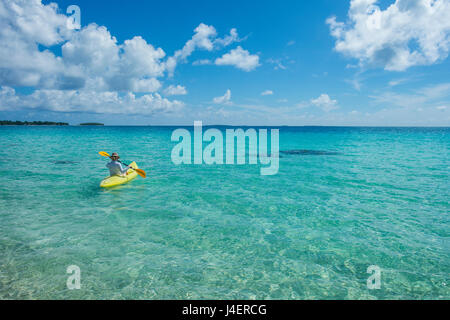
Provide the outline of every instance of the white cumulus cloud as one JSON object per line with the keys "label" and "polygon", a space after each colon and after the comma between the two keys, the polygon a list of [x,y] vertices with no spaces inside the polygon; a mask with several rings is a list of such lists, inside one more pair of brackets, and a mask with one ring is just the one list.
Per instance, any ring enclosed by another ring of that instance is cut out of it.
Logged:
{"label": "white cumulus cloud", "polygon": [[197,66],[204,65],[208,65],[212,64],[212,61],[208,59],[199,59],[201,60],[197,60],[192,63],[192,65]]}
{"label": "white cumulus cloud", "polygon": [[252,70],[259,66],[259,56],[250,54],[249,51],[243,49],[242,47],[238,46],[237,48],[232,50],[228,53],[225,54],[221,57],[216,59],[215,62],[216,65],[229,65],[234,66],[247,72]]}
{"label": "white cumulus cloud", "polygon": [[261,95],[264,96],[269,95],[273,95],[273,91],[271,90],[266,90],[262,92]]}
{"label": "white cumulus cloud", "polygon": [[105,27],[91,24],[75,33],[73,37],[62,46],[62,57],[66,65],[76,67],[81,70],[83,75],[97,80],[97,89],[124,91],[147,92],[157,91],[160,87],[159,81],[155,77],[161,77],[165,70],[165,66],[161,59],[166,55],[161,48],[155,49],[152,45],[147,43],[142,37],[137,36],[129,40],[125,40],[123,44],[119,45],[115,37],[113,37]]}
{"label": "white cumulus cloud", "polygon": [[242,39],[239,38],[238,33],[236,28],[232,28],[230,31],[230,34],[226,36],[223,38],[218,38],[214,40],[214,45],[218,46],[218,47],[222,46],[224,47],[229,45],[235,42],[240,42]]}
{"label": "white cumulus cloud", "polygon": [[166,66],[170,76],[172,76],[176,67],[178,63],[185,62],[188,57],[197,49],[211,51],[216,48],[227,46],[236,41],[240,41],[238,34],[235,28],[231,29],[230,35],[223,38],[217,38],[217,31],[213,26],[209,26],[203,23],[202,23],[194,30],[194,34],[192,38],[186,42],[182,49],[176,51],[173,56],[172,56],[167,59]]}
{"label": "white cumulus cloud", "polygon": [[28,1],[0,1],[0,85],[21,86],[50,86],[58,78],[64,81],[64,65],[62,59],[56,56],[50,51],[46,49],[39,49],[39,46],[47,47],[59,44],[70,36],[71,31],[66,28],[67,17],[56,13],[57,4],[42,5],[40,0],[32,0]]}
{"label": "white cumulus cloud", "polygon": [[[67,29],[67,16],[58,13],[58,8],[56,4],[45,5],[39,0],[24,1],[20,0],[10,0],[0,2],[0,54],[2,58],[0,62],[0,85],[13,86],[31,86],[41,89],[59,89],[63,90],[82,89],[88,83],[95,86],[96,90],[148,92],[152,92],[160,88],[159,82],[156,78],[162,76],[165,70],[165,65],[162,61],[165,55],[164,51],[160,48],[155,48],[141,37],[138,36],[119,44],[106,28],[92,23],[78,31]],[[57,56],[51,51],[47,49],[51,46],[59,46],[61,50],[61,56]]]}
{"label": "white cumulus cloud", "polygon": [[55,90],[39,89],[28,95],[17,95],[14,89],[9,87],[1,87],[0,92],[0,110],[10,110],[24,107],[29,108],[61,112],[88,112],[99,113],[122,114],[139,114],[150,115],[158,113],[165,113],[176,112],[184,106],[184,103],[176,100],[172,101],[162,97],[158,94],[147,94],[137,97],[131,92],[120,94],[115,91],[104,91],[100,92],[91,90]]}
{"label": "white cumulus cloud", "polygon": [[377,4],[377,0],[351,0],[347,22],[338,22],[334,16],[326,20],[329,25],[332,36],[336,38],[335,49],[339,52],[359,60],[361,64],[368,64],[382,67],[387,70],[402,71],[412,66],[421,65],[430,65],[448,57],[450,46],[450,0],[397,0],[383,11]]}
{"label": "white cumulus cloud", "polygon": [[165,94],[169,96],[172,95],[186,95],[187,93],[187,91],[185,87],[180,85],[175,86],[171,85],[165,89],[164,92]]}
{"label": "white cumulus cloud", "polygon": [[231,91],[229,88],[223,96],[213,98],[213,102],[216,104],[230,104],[231,102]]}
{"label": "white cumulus cloud", "polygon": [[[67,112],[122,113],[133,113],[152,114],[156,112],[170,112],[183,107],[184,102],[163,98],[158,92],[162,87],[161,78],[172,74],[177,64],[186,61],[195,50],[213,51],[241,41],[235,28],[231,29],[229,33],[220,38],[214,27],[201,23],[194,31],[194,35],[172,56],[168,57],[162,48],[155,47],[140,35],[120,42],[106,27],[92,23],[77,30],[68,27],[68,18],[55,3],[43,4],[41,0],[0,0],[0,110],[9,110],[31,108]],[[238,65],[244,69],[251,69],[255,57],[238,47],[245,61]],[[187,94],[185,87],[179,85],[167,87],[163,92],[166,96]],[[33,91],[28,94],[20,94],[13,88],[30,87]],[[230,103],[231,91],[223,97],[223,104]]]}
{"label": "white cumulus cloud", "polygon": [[329,96],[328,94],[321,94],[318,98],[314,99],[311,100],[311,103],[315,106],[321,108],[323,111],[328,112],[330,111],[338,108],[337,103],[338,103],[337,100],[332,100]]}

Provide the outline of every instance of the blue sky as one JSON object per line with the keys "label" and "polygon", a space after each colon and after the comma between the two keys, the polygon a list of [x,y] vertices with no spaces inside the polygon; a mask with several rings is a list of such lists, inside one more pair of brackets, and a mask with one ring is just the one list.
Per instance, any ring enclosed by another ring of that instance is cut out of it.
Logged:
{"label": "blue sky", "polygon": [[[49,120],[66,121],[72,124],[88,121],[127,125],[164,124],[192,124],[195,119],[208,124],[263,125],[311,125],[446,126],[450,125],[450,63],[448,56],[450,45],[450,0],[408,0],[386,1],[364,0],[342,1],[325,0],[313,1],[126,1],[57,1],[57,7],[48,1],[0,0],[2,7],[0,30],[0,52],[3,60],[0,65],[0,118],[15,120]],[[71,5],[79,6],[81,14],[81,29],[66,30],[66,8]]]}

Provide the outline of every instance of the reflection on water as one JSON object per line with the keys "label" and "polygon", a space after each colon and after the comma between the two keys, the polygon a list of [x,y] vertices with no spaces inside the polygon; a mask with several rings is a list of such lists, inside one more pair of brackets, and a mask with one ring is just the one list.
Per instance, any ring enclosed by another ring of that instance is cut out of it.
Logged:
{"label": "reflection on water", "polygon": [[59,160],[57,161],[53,161],[54,164],[77,164],[80,163],[76,161],[64,160]]}
{"label": "reflection on water", "polygon": [[314,150],[309,150],[296,149],[292,150],[285,150],[280,151],[280,153],[288,155],[339,155],[342,153],[332,151]]}

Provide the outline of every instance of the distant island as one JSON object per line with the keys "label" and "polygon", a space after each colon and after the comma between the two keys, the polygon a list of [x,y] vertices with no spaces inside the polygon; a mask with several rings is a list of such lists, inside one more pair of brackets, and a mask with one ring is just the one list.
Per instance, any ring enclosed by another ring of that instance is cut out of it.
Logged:
{"label": "distant island", "polygon": [[105,124],[101,123],[89,122],[87,123],[81,123],[78,125],[85,126],[102,126]]}
{"label": "distant island", "polygon": [[68,123],[62,122],[41,121],[16,121],[4,120],[0,120],[0,125],[27,125],[31,126],[36,125],[53,125],[62,126],[69,125]]}

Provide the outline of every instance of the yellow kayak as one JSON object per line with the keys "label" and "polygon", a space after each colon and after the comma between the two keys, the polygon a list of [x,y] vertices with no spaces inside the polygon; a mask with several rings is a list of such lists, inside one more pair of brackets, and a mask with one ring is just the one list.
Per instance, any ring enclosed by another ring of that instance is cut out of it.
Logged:
{"label": "yellow kayak", "polygon": [[[116,175],[107,177],[101,181],[100,186],[105,188],[120,185],[128,182],[132,180],[137,177],[138,174],[135,170],[129,169],[126,176],[120,176]],[[133,168],[138,169],[136,162],[133,162],[129,165]]]}

